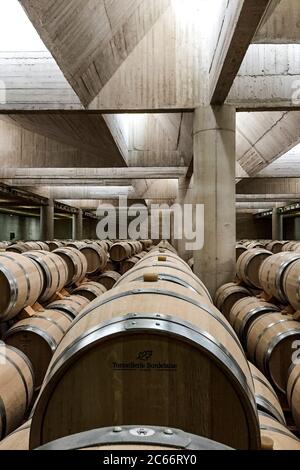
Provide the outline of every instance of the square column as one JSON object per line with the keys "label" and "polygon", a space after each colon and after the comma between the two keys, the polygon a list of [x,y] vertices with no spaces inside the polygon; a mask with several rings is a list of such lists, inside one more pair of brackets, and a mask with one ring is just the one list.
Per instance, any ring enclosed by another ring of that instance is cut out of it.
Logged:
{"label": "square column", "polygon": [[54,239],[54,203],[53,199],[49,199],[48,204],[45,206],[41,206],[40,211],[40,235],[41,241],[50,241]]}
{"label": "square column", "polygon": [[83,238],[83,213],[82,209],[78,209],[78,211],[73,217],[72,232],[72,236],[73,240],[77,241],[81,241]]}
{"label": "square column", "polygon": [[201,107],[195,110],[194,123],[194,169],[193,198],[194,204],[204,204],[204,248],[194,252],[194,268],[195,272],[213,295],[220,286],[234,280],[236,265],[235,247],[236,243],[236,184],[235,180],[236,156],[236,109],[230,105]]}
{"label": "square column", "polygon": [[274,206],[273,210],[272,219],[272,240],[277,240],[279,241],[283,240],[283,216],[278,212],[278,208]]}

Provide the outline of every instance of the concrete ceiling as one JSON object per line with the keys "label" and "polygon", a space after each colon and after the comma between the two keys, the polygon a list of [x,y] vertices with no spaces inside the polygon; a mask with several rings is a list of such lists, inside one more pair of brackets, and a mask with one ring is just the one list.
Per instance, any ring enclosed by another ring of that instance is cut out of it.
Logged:
{"label": "concrete ceiling", "polygon": [[94,156],[95,166],[110,167],[119,167],[126,166],[124,159],[117,145],[103,116],[96,114],[65,114],[61,113],[49,114],[31,114],[20,114],[2,115],[1,119],[9,123],[67,145]]}
{"label": "concrete ceiling", "polygon": [[300,33],[299,29],[300,13],[300,4],[299,0],[275,0],[271,6],[270,14],[255,36],[254,42],[259,43],[264,43],[268,44],[275,43],[279,44],[300,43]]}
{"label": "concrete ceiling", "polygon": [[170,0],[97,0],[41,0],[19,0],[49,50],[59,65],[65,76],[84,105],[89,104],[96,96],[157,20],[170,5]]}

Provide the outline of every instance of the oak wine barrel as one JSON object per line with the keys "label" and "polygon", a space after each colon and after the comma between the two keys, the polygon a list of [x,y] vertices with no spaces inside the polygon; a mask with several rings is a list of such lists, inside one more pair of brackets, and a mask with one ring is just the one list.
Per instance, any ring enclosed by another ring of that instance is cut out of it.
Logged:
{"label": "oak wine barrel", "polygon": [[60,311],[50,310],[45,311],[15,323],[5,335],[4,339],[7,344],[16,348],[24,353],[29,359],[32,365],[35,377],[35,386],[37,389],[41,385],[55,349],[66,332],[72,322],[71,318]]}
{"label": "oak wine barrel", "polygon": [[247,249],[244,245],[240,244],[237,244],[236,247],[236,262],[242,254],[247,251]]}
{"label": "oak wine barrel", "polygon": [[87,244],[82,241],[77,242],[75,241],[71,241],[73,242],[68,242],[66,246],[69,247],[74,248],[80,250],[86,246]]}
{"label": "oak wine barrel", "polygon": [[29,451],[29,441],[31,421],[28,421],[16,430],[7,436],[4,440],[0,441],[0,451]]}
{"label": "oak wine barrel", "polygon": [[266,439],[269,444],[271,448],[268,450],[281,451],[296,450],[300,451],[300,441],[287,427],[280,423],[275,419],[264,413],[259,410],[259,416],[261,435],[261,439],[263,443]]}
{"label": "oak wine barrel", "polygon": [[0,343],[0,440],[15,430],[22,422],[32,400],[34,384],[34,376],[31,363],[28,358],[20,351],[9,346],[4,345],[4,343]]}
{"label": "oak wine barrel", "polygon": [[38,300],[42,303],[44,303],[51,300],[55,293],[61,291],[65,286],[67,282],[68,276],[68,271],[67,266],[65,262],[61,257],[56,254],[52,252],[39,251],[25,252],[24,256],[34,261],[38,264],[42,271],[44,279],[44,286],[41,294]]}
{"label": "oak wine barrel", "polygon": [[134,257],[128,258],[128,259],[123,261],[121,267],[121,274],[124,274],[133,268],[140,260],[135,255]]}
{"label": "oak wine barrel", "polygon": [[154,262],[149,265],[142,262],[135,265],[137,266],[123,275],[115,285],[118,286],[122,284],[140,281],[140,282],[144,282],[145,276],[149,275],[157,277],[157,279],[171,282],[184,287],[189,290],[191,290],[206,298],[208,301],[212,303],[211,297],[207,289],[202,282],[191,270],[186,264],[186,267],[179,263],[177,264],[171,264],[163,262]]}
{"label": "oak wine barrel", "polygon": [[299,243],[295,241],[291,241],[286,243],[285,243],[282,250],[283,252],[294,251],[294,249],[298,244]]}
{"label": "oak wine barrel", "polygon": [[61,241],[49,241],[45,243],[49,244],[48,245],[49,247],[49,249],[51,252],[57,250],[59,248],[61,248],[65,246],[65,244]]}
{"label": "oak wine barrel", "polygon": [[247,344],[247,350],[250,358],[271,381],[281,392],[285,393],[288,379],[288,370],[292,363],[293,347],[294,342],[300,340],[300,323],[293,320],[292,317],[284,316],[279,313],[267,313],[255,320],[250,327],[248,331]]}
{"label": "oak wine barrel", "polygon": [[255,297],[248,297],[240,300],[235,303],[232,308],[230,312],[229,319],[231,325],[234,329],[239,337],[243,345],[246,347],[248,331],[254,321],[258,318],[268,313],[280,312],[279,308],[272,304],[260,299],[258,299]]}
{"label": "oak wine barrel", "polygon": [[[137,421],[157,426],[175,427],[225,444],[238,449],[257,449],[260,444],[257,412],[252,378],[244,351],[233,330],[220,312],[211,304],[194,292],[168,282],[160,281],[152,285],[133,282],[112,290],[90,304],[76,319],[56,350],[40,393],[33,415],[30,447],[34,448],[68,435],[110,425],[117,426],[126,423],[136,426]],[[98,398],[91,401],[91,394]]]}
{"label": "oak wine barrel", "polygon": [[57,310],[66,314],[72,319],[78,316],[81,312],[90,302],[87,298],[80,295],[71,295],[63,299],[54,301],[47,305],[47,309],[52,310]]}
{"label": "oak wine barrel", "polygon": [[117,426],[119,427],[98,429],[63,438],[45,445],[35,450],[52,451],[58,451],[62,450],[66,451],[85,450],[115,451],[119,450],[128,451],[137,450],[141,451],[170,450],[200,450],[204,451],[213,450],[233,450],[228,447],[211,440],[194,435],[189,434],[179,430],[160,427],[151,427]]}
{"label": "oak wine barrel", "polygon": [[258,249],[263,249],[264,247],[264,246],[261,242],[257,241],[254,241],[250,243],[247,246],[247,250]]}
{"label": "oak wine barrel", "polygon": [[273,388],[267,379],[253,364],[249,363],[249,365],[252,375],[254,383],[255,395],[258,410],[263,412],[267,414],[277,420],[280,424],[286,425],[285,417],[277,395]]}
{"label": "oak wine barrel", "polygon": [[[300,363],[292,365],[289,371],[289,375],[287,389],[287,394],[288,400],[297,429],[300,431]],[[298,347],[299,349],[299,344]],[[298,356],[299,358],[299,353]]]}
{"label": "oak wine barrel", "polygon": [[110,249],[110,257],[113,261],[118,262],[124,261],[126,259],[131,257],[134,253],[132,246],[129,242],[118,242],[113,245]]}
{"label": "oak wine barrel", "polygon": [[26,249],[26,251],[37,251],[41,250],[46,251],[50,251],[49,248],[48,244],[44,242],[40,242],[36,241],[37,242],[27,242],[23,245]]}
{"label": "oak wine barrel", "polygon": [[6,252],[10,252],[20,254],[26,253],[24,252],[28,251],[24,243],[18,243],[16,244],[10,245],[6,250]]}
{"label": "oak wine barrel", "polygon": [[282,252],[283,247],[285,244],[285,242],[281,241],[271,241],[266,245],[266,249],[270,251],[274,254],[276,254]]}
{"label": "oak wine barrel", "polygon": [[103,274],[97,277],[97,282],[101,284],[108,290],[112,289],[121,277],[121,276],[118,272],[114,271],[105,271]]}
{"label": "oak wine barrel", "polygon": [[288,302],[296,311],[300,309],[300,258],[289,265],[285,270],[282,279],[282,285],[283,291]]}
{"label": "oak wine barrel", "polygon": [[107,289],[101,284],[97,282],[92,281],[88,281],[83,283],[72,291],[72,295],[78,295],[84,297],[91,302],[92,301],[99,297],[107,291]]}
{"label": "oak wine barrel", "polygon": [[153,245],[153,241],[150,239],[146,240],[141,240],[141,243],[143,247],[143,250],[148,251]]}
{"label": "oak wine barrel", "polygon": [[144,256],[139,262],[139,265],[145,264],[149,265],[154,262],[159,262],[157,261],[168,263],[175,263],[177,266],[179,262],[181,264],[186,268],[189,267],[191,270],[191,268],[188,263],[187,263],[180,257],[175,253],[169,251],[163,252],[163,253],[158,250],[154,250]]}
{"label": "oak wine barrel", "polygon": [[222,312],[225,317],[229,320],[230,312],[233,306],[237,302],[242,299],[246,297],[251,297],[251,292],[246,288],[235,283],[227,283],[219,288],[216,293],[215,298],[215,304],[218,309]]}
{"label": "oak wine barrel", "polygon": [[67,247],[60,247],[52,252],[61,257],[67,265],[68,273],[67,283],[66,286],[69,286],[75,283],[82,282],[86,275],[88,267],[87,260],[83,253],[75,248]]}
{"label": "oak wine barrel", "polygon": [[237,277],[250,287],[261,288],[259,276],[259,271],[261,266],[264,261],[272,255],[272,253],[264,249],[249,249],[239,256],[237,263]]}
{"label": "oak wine barrel", "polygon": [[39,267],[34,261],[19,254],[11,252],[0,253],[0,289],[1,293],[0,300],[0,322],[7,321],[15,317],[23,308],[34,304],[41,294],[43,287],[43,276]]}
{"label": "oak wine barrel", "polygon": [[89,244],[79,249],[80,251],[86,258],[87,262],[87,275],[95,275],[99,273],[103,272],[106,266],[108,258],[107,253],[104,248],[102,248],[97,244]]}
{"label": "oak wine barrel", "polygon": [[283,303],[287,303],[287,299],[283,287],[283,280],[285,271],[289,266],[300,258],[300,252],[299,254],[291,252],[283,252],[274,255],[268,258],[262,263],[259,274],[259,280],[260,284],[265,292]]}

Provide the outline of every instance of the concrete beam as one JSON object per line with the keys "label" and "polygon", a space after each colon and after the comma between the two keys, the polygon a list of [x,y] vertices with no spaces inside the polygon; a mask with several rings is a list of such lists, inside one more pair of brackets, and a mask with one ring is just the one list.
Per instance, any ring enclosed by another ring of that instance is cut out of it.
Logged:
{"label": "concrete beam", "polygon": [[236,197],[236,201],[239,202],[268,202],[275,203],[273,202],[292,201],[299,201],[300,199],[300,195],[299,193],[291,194],[293,193],[289,194],[238,194]]}
{"label": "concrete beam", "polygon": [[252,178],[248,179],[246,178],[241,181],[237,184],[236,189],[237,194],[275,194],[290,194],[297,195],[297,198],[300,198],[300,178]]}
{"label": "concrete beam", "polygon": [[210,69],[210,76],[211,84],[210,88],[211,104],[222,104],[226,99],[241,65],[248,48],[264,16],[266,10],[271,0],[236,0],[227,2],[227,6],[217,44],[214,52]]}
{"label": "concrete beam", "polygon": [[254,40],[255,43],[265,43],[269,44],[274,43],[281,43],[279,44],[288,43],[295,44],[300,42],[299,26],[300,14],[300,7],[299,0],[273,0],[270,6],[270,10],[264,22],[256,33]]}
{"label": "concrete beam", "polygon": [[156,179],[178,179],[186,174],[187,169],[184,167],[160,167],[152,168],[133,167],[129,168],[69,168],[56,169],[44,168],[22,168],[0,169],[0,180],[12,185],[24,187],[25,186],[31,186],[52,185],[56,186],[61,185],[73,186],[77,185],[124,186],[130,186],[133,180]]}
{"label": "concrete beam", "polygon": [[235,106],[239,110],[300,110],[300,44],[277,44],[273,45],[269,44],[252,44],[249,48],[241,67],[234,82],[226,102]]}

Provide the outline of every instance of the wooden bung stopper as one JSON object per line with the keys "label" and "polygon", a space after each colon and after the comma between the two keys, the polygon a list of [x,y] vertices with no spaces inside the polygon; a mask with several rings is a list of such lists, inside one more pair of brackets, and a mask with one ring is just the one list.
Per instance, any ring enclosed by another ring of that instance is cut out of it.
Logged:
{"label": "wooden bung stopper", "polygon": [[271,438],[266,436],[262,436],[261,441],[261,449],[265,451],[273,451],[274,449],[274,442]]}
{"label": "wooden bung stopper", "polygon": [[159,256],[158,259],[159,262],[163,262],[167,261],[167,257],[165,256]]}
{"label": "wooden bung stopper", "polygon": [[158,275],[154,273],[146,273],[148,274],[144,274],[143,279],[144,277],[144,282],[158,282]]}

